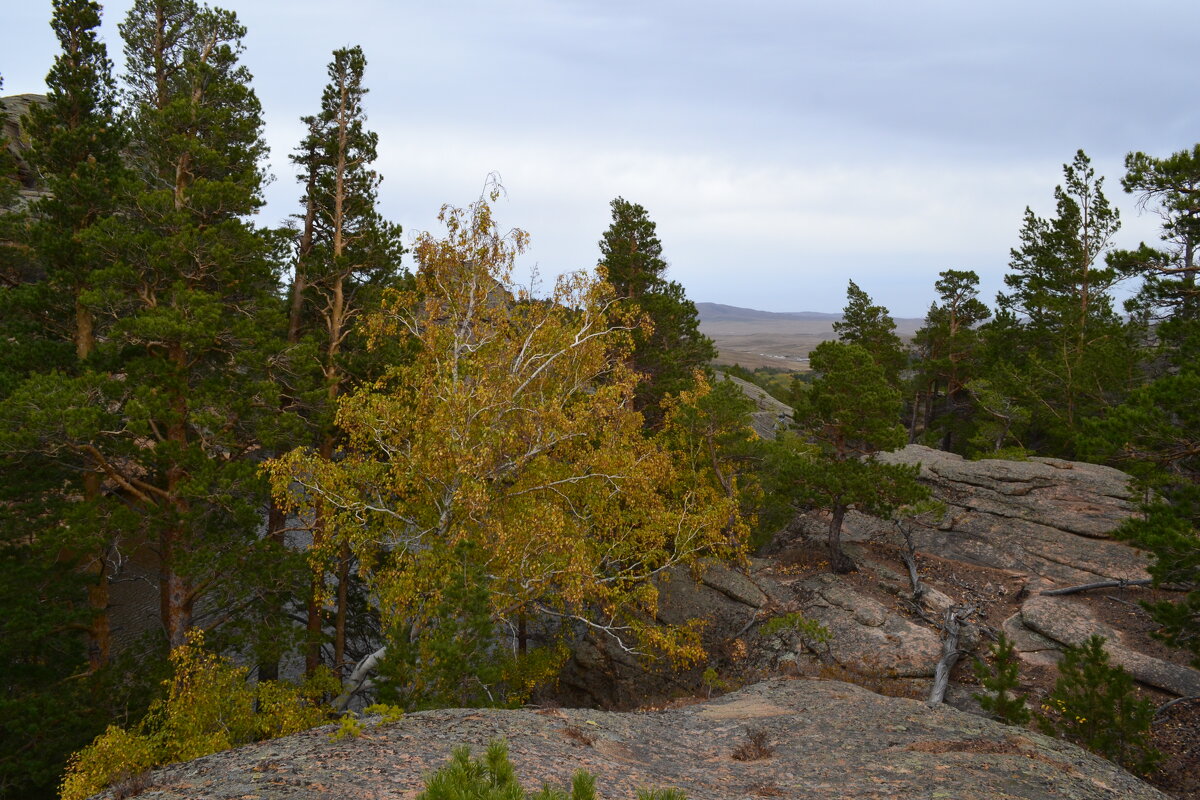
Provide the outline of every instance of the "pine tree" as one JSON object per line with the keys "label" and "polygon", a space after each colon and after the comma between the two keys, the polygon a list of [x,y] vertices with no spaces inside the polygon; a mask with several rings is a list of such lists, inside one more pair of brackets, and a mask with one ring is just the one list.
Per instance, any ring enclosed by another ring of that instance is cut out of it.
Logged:
{"label": "pine tree", "polygon": [[834,332],[838,334],[839,341],[860,346],[870,354],[873,360],[883,371],[890,385],[898,388],[900,373],[906,361],[903,343],[896,334],[894,321],[885,307],[874,304],[870,297],[851,279],[847,289],[847,304],[843,310],[842,319],[833,323]]}
{"label": "pine tree", "polygon": [[[0,219],[0,391],[0,637],[5,643],[5,657],[0,663],[0,718],[0,797],[52,794],[68,755],[99,732],[121,695],[105,668],[109,661],[108,589],[119,530],[138,524],[116,497],[102,497],[100,476],[76,453],[59,451],[42,419],[30,419],[28,399],[47,405],[47,396],[78,380],[96,341],[84,297],[93,263],[86,245],[90,225],[112,209],[119,181],[121,135],[114,114],[114,89],[104,45],[96,38],[100,8],[82,0],[55,1],[51,24],[62,48],[47,78],[46,104],[34,103],[22,122],[24,181],[19,179],[11,152],[0,142],[0,207],[14,204],[20,183],[34,183],[40,191],[31,200]],[[79,419],[71,403],[64,403],[55,412],[55,425]]]}
{"label": "pine tree", "polygon": [[[60,350],[73,346],[74,359],[63,358],[59,363],[64,374],[78,375],[85,371],[97,345],[96,319],[87,295],[94,289],[92,274],[103,257],[91,247],[92,227],[113,212],[130,179],[121,157],[127,139],[116,111],[116,89],[105,45],[96,37],[100,22],[99,4],[85,0],[55,1],[51,24],[62,48],[47,78],[47,104],[30,108],[27,125],[32,142],[29,158],[49,194],[33,203],[29,244],[43,279],[29,288],[40,297],[39,317],[47,322],[43,335]],[[88,559],[93,575],[90,599],[95,617],[91,626],[93,667],[103,666],[109,659],[108,589],[119,532],[105,529],[112,501],[101,496],[103,472],[85,460],[81,476],[83,501],[91,507],[74,512],[91,530],[96,549]]]}
{"label": "pine tree", "polygon": [[645,208],[619,197],[612,200],[612,223],[600,241],[601,261],[606,277],[629,307],[638,309],[649,318],[652,328],[636,330],[632,366],[648,377],[637,389],[636,404],[651,426],[658,426],[662,419],[662,399],[688,388],[696,368],[705,366],[717,355],[713,343],[699,331],[699,318],[694,303],[688,300],[681,285],[665,278],[667,264],[662,257],[662,246],[657,236],[655,223],[651,221]]}
{"label": "pine tree", "polygon": [[1162,755],[1153,747],[1149,737],[1154,708],[1149,700],[1138,698],[1134,692],[1132,676],[1121,667],[1110,665],[1104,637],[1095,634],[1082,644],[1067,648],[1059,665],[1059,677],[1045,705],[1053,716],[1042,717],[1038,722],[1046,732],[1070,739],[1138,774],[1145,775],[1153,770]]}
{"label": "pine tree", "polygon": [[1115,251],[1110,259],[1125,271],[1139,272],[1145,280],[1134,300],[1127,304],[1130,310],[1145,318],[1153,327],[1153,338],[1160,343],[1169,364],[1179,367],[1193,363],[1200,354],[1200,287],[1197,280],[1197,247],[1200,242],[1200,144],[1189,150],[1184,150],[1160,159],[1138,152],[1128,154],[1125,161],[1126,171],[1121,183],[1126,192],[1137,194],[1140,207],[1152,207],[1162,220],[1161,247],[1153,248],[1143,244],[1136,251]]}
{"label": "pine tree", "polygon": [[829,510],[828,541],[831,569],[841,574],[857,568],[841,547],[840,540],[843,518],[851,506],[867,514],[888,517],[900,507],[927,499],[929,490],[916,481],[916,467],[879,463],[875,454],[902,446],[908,437],[899,419],[901,402],[899,391],[890,385],[881,368],[862,346],[831,341],[820,344],[811,354],[810,363],[817,376],[796,409],[795,418],[803,438],[785,439],[775,453],[774,478],[778,491],[800,504]]}
{"label": "pine tree", "polygon": [[[118,499],[101,495],[101,476],[76,454],[54,453],[54,444],[38,440],[44,426],[26,427],[23,397],[45,402],[45,387],[55,391],[78,378],[95,347],[95,333],[84,297],[94,263],[86,243],[90,226],[113,208],[113,198],[119,193],[121,133],[115,117],[115,90],[104,44],[97,39],[99,5],[83,0],[54,1],[51,25],[62,48],[47,77],[47,102],[32,104],[20,127],[28,146],[23,153],[24,168],[36,177],[36,198],[0,222],[0,329],[0,493],[0,634],[6,649],[0,680],[5,689],[0,714],[5,720],[0,746],[0,797],[52,791],[69,753],[86,743],[102,726],[111,701],[102,688],[109,657],[108,591],[120,528],[137,526]],[[0,207],[16,201],[15,163],[6,146],[0,145]],[[61,412],[69,418],[75,411],[67,406]]]}
{"label": "pine tree", "polygon": [[1003,361],[996,365],[989,379],[1002,390],[1017,397],[1033,412],[1029,444],[1047,454],[1074,457],[1076,450],[1075,440],[1084,419],[1099,415],[1120,401],[1134,380],[1134,354],[1129,332],[1113,310],[1112,288],[1126,273],[1113,264],[1099,264],[1120,225],[1119,215],[1103,195],[1103,178],[1097,177],[1087,156],[1080,150],[1071,163],[1064,165],[1064,185],[1055,188],[1056,216],[1045,220],[1026,208],[1020,246],[1011,251],[1011,271],[1004,280],[1011,292],[998,295],[998,307],[1020,321]]}
{"label": "pine tree", "polygon": [[915,382],[918,389],[914,403],[910,431],[914,439],[918,426],[918,413],[924,411],[919,427],[925,431],[927,440],[937,435],[936,443],[943,451],[964,445],[971,400],[967,385],[979,372],[978,353],[980,337],[977,325],[990,317],[990,312],[978,298],[978,276],[972,271],[947,270],[941,273],[935,286],[940,302],[932,305],[925,319],[925,325],[914,335],[914,353],[917,358]]}
{"label": "pine tree", "polygon": [[[373,169],[378,136],[365,128],[364,98],[368,90],[363,84],[366,60],[360,47],[335,50],[328,71],[330,82],[323,91],[320,114],[303,119],[310,132],[291,159],[301,168],[305,186],[303,228],[294,271],[289,341],[320,367],[307,392],[296,392],[295,407],[306,417],[315,435],[315,445],[323,458],[332,458],[338,437],[333,422],[338,398],[353,380],[369,380],[378,375],[386,356],[398,356],[394,350],[368,355],[352,324],[358,317],[378,307],[381,290],[402,282],[400,227],[384,220],[377,209],[377,189],[382,179]],[[324,531],[324,514],[318,509],[314,519],[312,563],[329,562],[336,575],[333,662],[340,670],[345,660],[348,593],[352,574],[349,551],[325,552],[329,540]],[[316,569],[307,611],[309,640],[308,665],[310,671],[318,665],[322,626],[321,597],[325,594],[326,576],[324,567]]]}
{"label": "pine tree", "polygon": [[1026,705],[1025,697],[1014,692],[1020,688],[1019,675],[1019,661],[1012,643],[1002,631],[990,649],[993,662],[991,667],[981,660],[975,664],[975,674],[980,683],[990,693],[974,695],[984,710],[989,712],[996,718],[1011,725],[1025,725],[1032,717]]}
{"label": "pine tree", "polygon": [[1108,460],[1133,473],[1150,492],[1142,514],[1125,521],[1115,534],[1151,553],[1153,560],[1149,570],[1156,584],[1180,586],[1186,593],[1179,602],[1161,601],[1148,607],[1161,627],[1160,634],[1169,644],[1189,650],[1195,665],[1200,666],[1200,417],[1195,399],[1200,390],[1200,290],[1197,286],[1196,244],[1200,233],[1200,209],[1195,192],[1200,186],[1200,146],[1158,160],[1137,152],[1126,157],[1127,173],[1122,182],[1127,191],[1139,193],[1142,205],[1153,205],[1163,221],[1161,250],[1141,245],[1137,251],[1114,253],[1114,259],[1145,272],[1145,284],[1130,306],[1148,318],[1153,346],[1148,350],[1146,370],[1153,380],[1133,391],[1127,400],[1104,418],[1089,421],[1085,443],[1089,456]]}
{"label": "pine tree", "polygon": [[83,299],[98,255],[87,251],[88,229],[113,210],[117,199],[124,191],[127,175],[121,160],[126,137],[116,111],[116,89],[105,45],[96,38],[101,16],[98,3],[81,0],[55,1],[52,23],[62,49],[47,77],[47,104],[32,106],[26,125],[33,144],[29,157],[49,194],[34,205],[35,224],[31,244],[45,271],[47,287],[65,297],[69,305],[63,318],[72,320],[65,337],[74,343],[78,360],[85,361],[95,349],[94,314]]}
{"label": "pine tree", "polygon": [[94,306],[106,310],[108,330],[104,355],[117,379],[95,374],[77,383],[72,404],[88,417],[58,435],[64,447],[84,453],[139,510],[158,549],[162,624],[172,647],[183,645],[201,593],[227,593],[231,607],[244,608],[247,588],[238,576],[260,564],[271,544],[255,537],[265,488],[254,461],[263,424],[279,400],[263,366],[278,348],[277,282],[268,240],[245,221],[261,204],[263,142],[260,108],[245,67],[238,64],[244,30],[232,13],[183,0],[137,0],[123,24],[132,133],[129,154],[136,181],[120,211],[96,225],[93,239],[106,264],[92,274]]}

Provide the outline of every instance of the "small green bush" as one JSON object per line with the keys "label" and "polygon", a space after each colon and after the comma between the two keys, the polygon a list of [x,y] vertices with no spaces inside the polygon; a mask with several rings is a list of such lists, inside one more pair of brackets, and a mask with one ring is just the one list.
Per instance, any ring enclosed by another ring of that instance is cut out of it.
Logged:
{"label": "small green bush", "polygon": [[[472,759],[469,748],[465,745],[455,748],[450,762],[427,778],[424,790],[416,800],[596,800],[594,776],[583,770],[575,772],[570,793],[544,785],[538,793],[526,794],[518,782],[508,757],[507,744],[502,740],[494,740],[489,745],[483,760]],[[639,790],[637,800],[687,800],[686,796],[675,789]]]}
{"label": "small green bush", "polygon": [[[425,791],[418,795],[418,800],[526,800],[527,796],[519,784],[508,758],[507,745],[502,739],[490,743],[483,761],[471,758],[469,748],[465,745],[455,748],[450,762],[427,779]],[[528,796],[534,800],[595,800],[594,779],[589,773],[581,770],[573,778],[571,794],[545,786],[536,794]]]}
{"label": "small green bush", "polygon": [[819,622],[805,617],[798,612],[792,612],[768,619],[761,627],[762,636],[771,636],[787,631],[793,631],[799,633],[806,646],[815,650],[818,645],[826,645],[832,638],[831,632]]}
{"label": "small green bush", "polygon": [[1108,655],[1103,648],[1105,637],[1094,635],[1081,645],[1067,649],[1059,666],[1060,675],[1042,710],[1048,713],[1039,719],[1039,726],[1047,733],[1072,740],[1134,772],[1145,775],[1154,770],[1162,755],[1151,745],[1149,737],[1155,707],[1147,700],[1137,698],[1133,690],[1133,678],[1122,668],[1110,665]]}
{"label": "small green bush", "polygon": [[975,662],[975,673],[981,684],[989,693],[973,695],[984,709],[1003,722],[1014,725],[1023,725],[1029,722],[1031,715],[1024,696],[1014,693],[1019,687],[1018,659],[1011,641],[1002,632],[990,650],[992,661],[991,667],[984,661]]}

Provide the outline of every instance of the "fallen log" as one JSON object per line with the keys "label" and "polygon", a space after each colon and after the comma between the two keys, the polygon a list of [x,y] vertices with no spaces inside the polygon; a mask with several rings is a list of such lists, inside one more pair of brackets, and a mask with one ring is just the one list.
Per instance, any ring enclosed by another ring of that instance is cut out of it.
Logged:
{"label": "fallen log", "polygon": [[1044,590],[1039,593],[1044,596],[1057,596],[1073,594],[1096,589],[1111,588],[1123,588],[1129,586],[1143,586],[1152,584],[1152,579],[1139,579],[1135,580],[1116,580],[1097,582],[1051,590]]}

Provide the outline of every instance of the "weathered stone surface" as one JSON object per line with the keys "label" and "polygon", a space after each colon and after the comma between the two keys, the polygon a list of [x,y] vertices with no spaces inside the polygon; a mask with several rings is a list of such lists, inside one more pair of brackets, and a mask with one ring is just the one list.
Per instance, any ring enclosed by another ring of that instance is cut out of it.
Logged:
{"label": "weathered stone surface", "polygon": [[918,550],[953,559],[1040,576],[1063,585],[1106,579],[1139,579],[1147,577],[1145,557],[1124,544],[1110,540],[1107,535],[1135,509],[1126,474],[1105,466],[1038,458],[1026,461],[966,460],[959,456],[912,444],[902,450],[880,456],[889,463],[920,464],[922,479],[948,508],[943,518],[914,523],[913,537]]}
{"label": "weathered stone surface", "polygon": [[859,593],[834,574],[822,574],[800,584],[814,593],[815,597],[804,610],[805,616],[818,621],[830,630],[829,654],[840,664],[853,670],[868,670],[898,677],[931,677],[941,652],[939,637],[932,630],[918,625],[890,610],[875,600]]}
{"label": "weathered stone surface", "polygon": [[753,608],[761,608],[767,604],[768,600],[767,596],[759,586],[745,574],[730,566],[716,562],[711,562],[704,565],[701,579],[703,584],[734,600]]}
{"label": "weathered stone surface", "polygon": [[[466,742],[479,755],[491,739],[505,737],[518,778],[530,789],[544,782],[564,787],[577,767],[593,772],[602,798],[633,798],[638,788],[677,787],[692,800],[735,800],[771,796],[808,800],[888,798],[943,798],[951,800],[1161,800],[1166,796],[1115,766],[1068,743],[943,707],[932,709],[917,701],[876,695],[856,686],[831,681],[771,680],[702,704],[657,712],[620,714],[586,710],[442,710],[411,714],[393,725],[369,721],[363,737],[330,742],[331,726],[168,767],[154,773],[145,800],[228,799],[248,797],[320,800],[345,797],[412,798],[421,788],[423,776],[447,761],[452,747]],[[754,731],[762,731],[772,751],[767,758],[737,761],[732,753]]]}
{"label": "weathered stone surface", "polygon": [[1041,666],[1054,666],[1061,657],[1061,644],[1030,629],[1023,622],[1019,612],[1003,621],[1001,628],[1011,642],[1020,658],[1028,663]]}
{"label": "weathered stone surface", "polygon": [[1170,663],[1127,647],[1120,632],[1100,622],[1087,607],[1073,602],[1069,598],[1034,595],[1023,604],[1020,617],[1025,627],[1047,638],[1064,645],[1078,646],[1094,634],[1107,638],[1105,648],[1113,664],[1123,667],[1139,682],[1182,696],[1200,696],[1200,671],[1181,665]]}

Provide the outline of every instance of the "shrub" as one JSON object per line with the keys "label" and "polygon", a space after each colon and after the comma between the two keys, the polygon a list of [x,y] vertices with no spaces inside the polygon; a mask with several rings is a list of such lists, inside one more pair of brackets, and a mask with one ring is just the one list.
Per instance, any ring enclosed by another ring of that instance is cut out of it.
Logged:
{"label": "shrub", "polygon": [[1134,772],[1146,774],[1153,770],[1162,755],[1150,744],[1149,735],[1154,709],[1150,701],[1135,697],[1132,676],[1122,668],[1110,665],[1108,655],[1103,648],[1105,638],[1094,634],[1081,646],[1068,648],[1059,666],[1060,675],[1043,708],[1049,715],[1039,718],[1039,724],[1045,732],[1072,740]]}
{"label": "shrub", "polygon": [[[449,763],[427,778],[424,790],[416,800],[596,800],[594,776],[583,770],[576,771],[570,793],[546,785],[538,792],[527,795],[518,782],[508,757],[507,744],[502,740],[494,740],[489,745],[483,760],[472,759],[467,745],[456,748]],[[685,795],[675,789],[639,790],[637,800],[687,800]]]}
{"label": "shrub", "polygon": [[827,645],[833,636],[828,629],[818,621],[807,618],[798,612],[791,612],[767,620],[762,626],[761,631],[763,636],[771,636],[787,631],[793,631],[799,634],[806,647],[815,651],[819,645]]}
{"label": "shrub", "polygon": [[975,673],[982,686],[991,693],[973,695],[984,709],[997,719],[1012,725],[1023,725],[1029,722],[1031,715],[1024,696],[1013,693],[1019,688],[1018,659],[1011,641],[1002,632],[990,650],[992,666],[981,660],[975,663]]}
{"label": "shrub", "polygon": [[70,759],[61,787],[62,800],[80,800],[159,765],[196,758],[253,741],[287,735],[324,723],[330,710],[320,702],[325,693],[338,689],[337,680],[325,670],[299,686],[271,680],[253,685],[246,683],[248,668],[235,666],[223,658],[205,650],[201,632],[189,632],[188,643],[170,653],[174,676],[164,683],[168,696],[154,703],[144,719],[130,730],[112,726]]}
{"label": "shrub", "polygon": [[[416,800],[525,800],[526,794],[520,786],[508,758],[507,745],[500,739],[490,743],[483,761],[471,758],[469,748],[465,745],[455,748],[450,762],[427,779],[425,790]],[[574,776],[570,795],[545,785],[539,793],[529,796],[535,800],[595,800],[594,779],[589,773],[581,770]]]}
{"label": "shrub", "polygon": [[111,725],[87,747],[72,756],[61,786],[61,800],[82,800],[110,786],[132,778],[148,770],[160,762],[154,742],[141,734]]}

